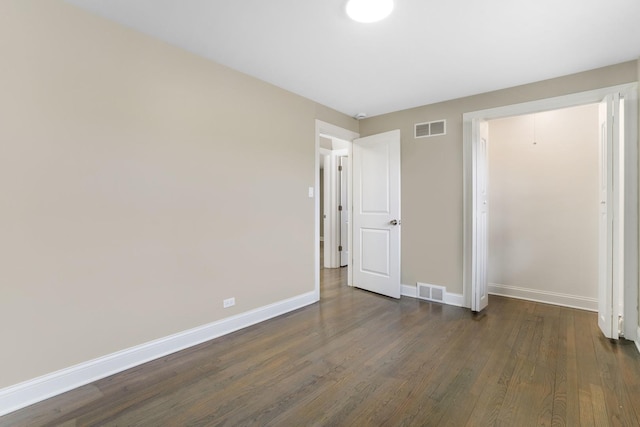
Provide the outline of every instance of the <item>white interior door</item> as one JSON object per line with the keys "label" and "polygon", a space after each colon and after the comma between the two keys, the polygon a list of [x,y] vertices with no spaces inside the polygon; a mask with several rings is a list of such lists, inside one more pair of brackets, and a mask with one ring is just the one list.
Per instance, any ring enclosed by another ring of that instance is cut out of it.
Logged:
{"label": "white interior door", "polygon": [[614,198],[613,177],[614,151],[618,134],[613,123],[618,104],[617,96],[609,95],[600,103],[599,126],[600,131],[599,150],[599,190],[600,200],[599,223],[599,259],[598,300],[598,325],[607,338],[618,339],[618,332],[617,311],[614,307],[617,300],[614,296],[614,266],[613,261],[614,241],[614,232],[613,227],[615,202]]}
{"label": "white interior door", "polygon": [[353,286],[396,298],[400,298],[400,161],[400,130],[395,130],[380,134],[354,140],[352,153],[353,181],[353,210],[352,214],[353,228]]}
{"label": "white interior door", "polygon": [[488,258],[488,155],[488,122],[482,120],[478,127],[480,134],[474,149],[474,190],[473,194],[474,212],[473,224],[474,248],[472,255],[475,266],[472,281],[472,293],[471,310],[479,312],[488,306],[488,276],[487,272]]}
{"label": "white interior door", "polygon": [[332,187],[333,183],[331,170],[332,162],[331,150],[322,150],[329,153],[324,155],[323,191],[322,198],[323,196],[323,209],[322,216],[324,235],[324,251],[323,255],[324,261],[324,268],[333,268],[337,266],[332,264],[333,256],[332,250],[335,244],[332,231],[333,223],[331,212],[332,212]]}
{"label": "white interior door", "polygon": [[623,201],[622,224],[619,228],[619,234],[624,240],[622,256],[622,289],[619,299],[623,307],[620,312],[623,316],[623,329],[620,329],[626,339],[635,340],[640,349],[638,302],[638,258],[638,150],[638,95],[637,86],[622,91],[619,115],[620,132],[619,141],[621,148],[621,171],[620,175],[623,183],[622,196]]}
{"label": "white interior door", "polygon": [[348,266],[349,254],[348,229],[348,171],[348,157],[342,156],[339,159],[340,192],[339,196],[340,202],[339,201],[340,245],[340,267]]}
{"label": "white interior door", "polygon": [[[342,254],[341,250],[342,244],[342,220],[341,210],[344,206],[341,200],[342,187],[342,183],[341,179],[342,175],[340,171],[343,156],[348,154],[348,149],[338,149],[329,151],[329,154],[325,156],[324,165],[324,240],[324,268],[337,268],[347,264],[342,264]],[[349,233],[345,232],[345,239]]]}

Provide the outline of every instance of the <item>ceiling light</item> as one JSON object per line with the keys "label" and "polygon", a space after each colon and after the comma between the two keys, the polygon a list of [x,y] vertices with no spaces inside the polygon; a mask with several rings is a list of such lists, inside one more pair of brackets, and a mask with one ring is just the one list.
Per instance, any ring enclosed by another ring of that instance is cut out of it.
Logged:
{"label": "ceiling light", "polygon": [[394,7],[394,3],[393,0],[348,0],[346,7],[346,12],[349,17],[357,22],[366,23],[370,23],[379,21],[390,15]]}

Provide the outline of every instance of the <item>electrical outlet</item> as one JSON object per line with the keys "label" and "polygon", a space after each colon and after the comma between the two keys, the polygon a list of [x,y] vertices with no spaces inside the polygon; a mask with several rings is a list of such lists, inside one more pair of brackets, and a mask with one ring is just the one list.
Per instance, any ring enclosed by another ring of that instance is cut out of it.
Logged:
{"label": "electrical outlet", "polygon": [[223,308],[228,308],[235,305],[235,299],[233,296],[232,298],[224,299],[223,302]]}

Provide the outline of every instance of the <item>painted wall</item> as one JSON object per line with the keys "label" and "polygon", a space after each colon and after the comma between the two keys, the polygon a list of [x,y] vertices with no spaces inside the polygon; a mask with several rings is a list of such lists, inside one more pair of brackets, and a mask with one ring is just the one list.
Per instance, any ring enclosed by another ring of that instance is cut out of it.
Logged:
{"label": "painted wall", "polygon": [[[120,350],[312,291],[314,287],[314,201],[306,193],[315,180],[315,118],[357,131],[357,121],[308,100],[94,16],[61,1],[7,0],[0,2],[0,208],[0,333],[4,344],[0,356],[0,388]],[[235,296],[237,306],[223,310],[222,299]]]}
{"label": "painted wall", "polygon": [[[401,129],[402,181],[402,283],[415,286],[416,282],[445,286],[450,293],[463,293],[463,204],[462,115],[467,112],[531,101],[632,82],[638,78],[637,60],[621,64],[531,84],[420,107],[365,119],[360,121],[360,135],[365,136],[395,129]],[[418,139],[413,138],[413,124],[442,119],[447,119],[447,135]]]}
{"label": "painted wall", "polygon": [[598,255],[598,215],[599,207],[598,184],[598,155],[599,151],[598,104],[489,121],[489,242],[488,275],[489,283],[498,287],[515,287],[542,292],[536,298],[543,298],[550,293],[559,293],[581,298],[593,299],[597,307]]}

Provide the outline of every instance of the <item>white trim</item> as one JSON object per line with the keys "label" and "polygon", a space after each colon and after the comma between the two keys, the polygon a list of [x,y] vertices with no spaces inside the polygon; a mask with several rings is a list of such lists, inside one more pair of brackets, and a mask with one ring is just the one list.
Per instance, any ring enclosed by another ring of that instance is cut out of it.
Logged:
{"label": "white trim", "polygon": [[473,119],[488,120],[511,116],[515,116],[540,112],[560,109],[600,102],[604,97],[612,93],[626,93],[630,91],[637,90],[637,82],[602,88],[571,94],[539,100],[504,106],[471,112],[463,113],[463,121],[469,121]]}
{"label": "white trim", "polygon": [[[445,291],[443,303],[449,305],[460,307],[464,307],[464,296],[461,294],[450,293]],[[401,287],[401,296],[413,298],[417,298],[417,286],[402,284]]]}
{"label": "white trim", "polygon": [[635,339],[635,343],[638,350],[640,353],[640,326],[638,326],[637,331],[637,338]]}
{"label": "white trim", "polygon": [[444,303],[450,305],[460,307],[464,307],[464,296],[463,294],[459,294],[446,292],[445,294]]}
{"label": "white trim", "polygon": [[0,416],[4,415],[22,408],[125,370],[230,333],[317,302],[314,291],[303,294],[221,320],[123,350],[8,387],[0,390]]}
{"label": "white trim", "polygon": [[417,298],[417,286],[414,286],[402,284],[401,287],[401,296],[404,296],[412,298]]}
{"label": "white trim", "polygon": [[[624,99],[624,122],[625,126],[624,133],[624,210],[623,214],[624,222],[623,230],[624,235],[623,264],[623,300],[638,302],[638,293],[639,289],[638,276],[639,272],[638,265],[639,254],[638,227],[639,216],[638,207],[638,98],[637,83],[635,88],[630,88],[625,91],[620,91]],[[640,335],[634,326],[638,324],[640,315],[637,303],[625,303],[622,311],[624,322],[624,334],[627,339],[640,339]]]}
{"label": "white trim", "polygon": [[489,285],[489,294],[531,301],[557,305],[566,307],[598,312],[598,302],[597,298],[592,298],[541,290],[506,285],[491,283]]}

